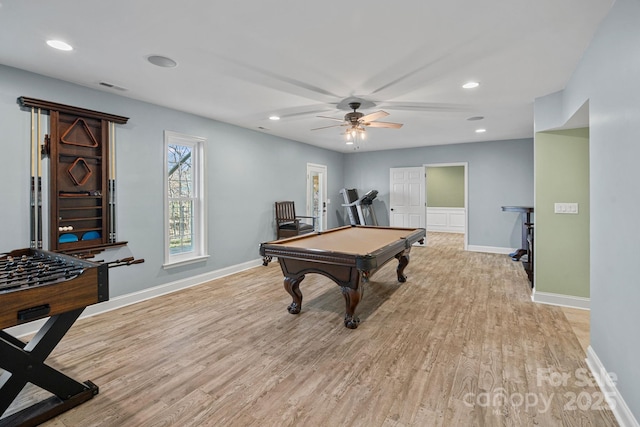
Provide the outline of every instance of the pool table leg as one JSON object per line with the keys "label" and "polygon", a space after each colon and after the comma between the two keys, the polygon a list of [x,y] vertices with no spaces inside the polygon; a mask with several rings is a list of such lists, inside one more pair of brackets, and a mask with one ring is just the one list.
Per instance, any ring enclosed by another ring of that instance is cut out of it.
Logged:
{"label": "pool table leg", "polygon": [[288,312],[292,314],[299,314],[301,310],[302,296],[299,286],[302,281],[306,276],[302,275],[298,277],[291,277],[285,276],[284,281],[284,287],[286,291],[290,294],[293,300],[291,304],[287,308]]}
{"label": "pool table leg", "polygon": [[404,274],[404,268],[408,265],[409,261],[409,253],[410,249],[408,249],[395,256],[399,261],[397,269],[397,275],[398,281],[402,283],[406,282],[406,277]]}
{"label": "pool table leg", "polygon": [[345,315],[344,320],[345,327],[352,329],[357,329],[360,320],[355,314],[355,310],[361,299],[363,295],[364,286],[360,283],[357,283],[357,288],[355,289],[345,286],[341,286],[342,293],[345,299],[346,311]]}

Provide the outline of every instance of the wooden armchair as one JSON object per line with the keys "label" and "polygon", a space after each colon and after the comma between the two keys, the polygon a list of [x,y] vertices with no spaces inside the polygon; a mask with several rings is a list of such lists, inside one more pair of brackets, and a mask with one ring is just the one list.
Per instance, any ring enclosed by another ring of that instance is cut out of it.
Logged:
{"label": "wooden armchair", "polygon": [[[296,236],[302,234],[313,232],[315,228],[315,217],[305,216],[297,216],[295,212],[295,206],[293,201],[281,201],[279,202],[275,202],[275,215],[276,221],[277,239]],[[308,224],[300,221],[300,219],[312,219],[312,224]]]}

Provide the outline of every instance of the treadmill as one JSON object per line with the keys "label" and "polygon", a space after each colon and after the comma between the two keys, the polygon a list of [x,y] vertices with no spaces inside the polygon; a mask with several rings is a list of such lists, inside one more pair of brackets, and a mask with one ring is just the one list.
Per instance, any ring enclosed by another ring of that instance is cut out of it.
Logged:
{"label": "treadmill", "polygon": [[378,225],[374,210],[372,205],[374,200],[377,196],[378,192],[377,190],[371,190],[361,197],[359,197],[356,189],[345,189],[340,190],[340,193],[344,198],[345,203],[341,205],[346,208],[351,225],[371,225],[376,226]]}

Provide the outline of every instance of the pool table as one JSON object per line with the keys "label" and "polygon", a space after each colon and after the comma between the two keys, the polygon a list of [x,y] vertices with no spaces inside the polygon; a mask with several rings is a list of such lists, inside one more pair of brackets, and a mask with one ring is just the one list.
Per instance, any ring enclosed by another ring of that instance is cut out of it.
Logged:
{"label": "pool table", "polygon": [[341,288],[346,304],[344,323],[347,328],[356,329],[360,321],[354,312],[363,294],[363,286],[361,282],[367,282],[378,269],[394,258],[398,260],[397,277],[399,282],[406,282],[404,270],[409,261],[409,253],[413,244],[417,242],[423,243],[426,233],[425,229],[370,226],[357,226],[342,227],[260,244],[260,252],[266,265],[276,256],[283,272],[285,290],[290,294],[293,300],[287,309],[292,314],[301,313],[302,295],[299,286],[307,273],[318,273],[330,278]]}

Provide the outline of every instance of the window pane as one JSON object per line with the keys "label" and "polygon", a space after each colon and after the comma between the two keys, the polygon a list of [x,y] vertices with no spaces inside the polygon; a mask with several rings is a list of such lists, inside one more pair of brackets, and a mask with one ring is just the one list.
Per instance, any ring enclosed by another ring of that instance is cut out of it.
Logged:
{"label": "window pane", "polygon": [[165,229],[165,262],[163,267],[168,268],[201,260],[208,257],[207,248],[207,241],[204,235],[206,229],[205,222],[206,205],[203,194],[205,174],[203,161],[205,139],[165,130],[164,134],[165,162],[164,167],[165,187],[164,191],[165,205],[164,217]]}
{"label": "window pane", "polygon": [[170,245],[169,249],[171,255],[189,252],[194,251],[193,231],[193,200],[171,200],[169,203],[169,237]]}
{"label": "window pane", "polygon": [[172,144],[168,146],[168,184],[169,198],[176,198],[193,197],[193,189],[192,152],[192,147]]}

